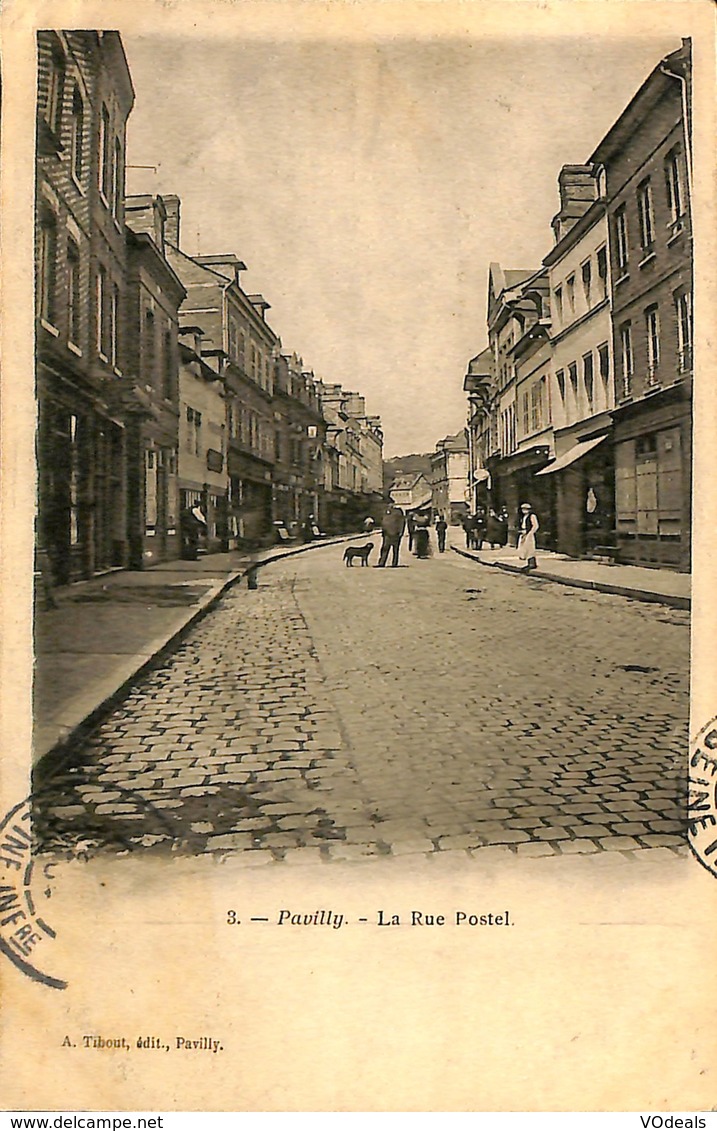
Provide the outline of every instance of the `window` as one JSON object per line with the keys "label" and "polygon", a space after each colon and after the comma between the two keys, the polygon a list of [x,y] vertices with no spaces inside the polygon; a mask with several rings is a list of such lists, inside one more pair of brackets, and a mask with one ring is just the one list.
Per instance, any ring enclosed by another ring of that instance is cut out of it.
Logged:
{"label": "window", "polygon": [[522,416],[522,426],[523,434],[526,435],[530,432],[530,408],[529,395],[526,391],[522,396],[521,402]]}
{"label": "window", "polygon": [[67,284],[68,340],[76,346],[80,344],[80,259],[79,250],[73,240],[68,239],[67,263]]}
{"label": "window", "polygon": [[231,361],[236,362],[238,355],[238,325],[235,318],[230,316],[228,322],[228,351]]}
{"label": "window", "polygon": [[557,370],[556,376],[559,392],[562,401],[566,400],[565,399],[565,375],[563,370]]}
{"label": "window", "polygon": [[145,384],[153,386],[155,378],[156,356],[156,349],[155,322],[153,310],[147,309],[145,312],[143,342]]}
{"label": "window", "polygon": [[665,172],[668,207],[670,211],[672,225],[675,226],[682,216],[684,211],[683,204],[682,177],[679,153],[679,149],[673,149],[667,156],[665,160]]}
{"label": "window", "polygon": [[601,300],[607,298],[608,280],[608,271],[607,250],[604,246],[597,250],[597,271],[600,282],[600,294]]}
{"label": "window", "polygon": [[246,360],[246,352],[245,335],[240,332],[238,342],[238,363],[241,369],[246,372],[245,366]]}
{"label": "window", "polygon": [[187,450],[196,455],[200,455],[200,434],[202,419],[202,413],[187,406],[186,415],[188,427],[187,432]]}
{"label": "window", "polygon": [[645,253],[651,252],[654,242],[654,218],[650,182],[648,178],[637,187],[637,199],[641,247]]}
{"label": "window", "polygon": [[122,153],[120,141],[116,138],[114,142],[114,157],[111,170],[112,180],[112,209],[115,219],[119,220],[121,211],[123,191],[122,164]]}
{"label": "window", "polygon": [[172,335],[169,331],[165,331],[163,356],[164,368],[163,376],[164,380],[163,387],[163,394],[166,399],[171,400],[174,394],[175,379],[174,370],[174,358],[172,346]]}
{"label": "window", "polygon": [[607,342],[598,346],[598,352],[599,372],[604,391],[605,403],[609,404],[609,385],[610,375],[609,348]]}
{"label": "window", "polygon": [[581,274],[582,284],[586,305],[589,309],[591,301],[592,271],[592,267],[591,260],[588,260],[581,265]]}
{"label": "window", "polygon": [[691,294],[684,292],[677,295],[675,299],[675,306],[677,322],[679,371],[682,373],[688,371],[692,368],[692,332],[691,309]]}
{"label": "window", "polygon": [[571,313],[575,313],[575,275],[571,275],[566,281],[567,297]]}
{"label": "window", "polygon": [[579,402],[578,385],[578,371],[577,362],[572,362],[568,367],[568,371],[572,393],[573,403],[576,410],[577,410]]}
{"label": "window", "polygon": [[625,205],[621,205],[617,210],[615,214],[615,225],[616,255],[619,277],[624,276],[627,272],[628,260],[628,238],[626,212]]}
{"label": "window", "polygon": [[50,61],[47,98],[45,110],[45,121],[54,134],[59,135],[61,124],[61,117],[65,77],[65,65],[64,60],[60,53],[53,51]]}
{"label": "window", "polygon": [[594,365],[592,352],[583,356],[583,382],[588,410],[592,414],[594,407]]}
{"label": "window", "polygon": [[96,288],[96,311],[97,347],[99,355],[105,360],[109,360],[110,351],[108,314],[107,305],[107,275],[104,267],[100,266],[97,273]]}
{"label": "window", "polygon": [[645,318],[647,341],[648,371],[648,384],[654,384],[656,380],[656,374],[659,364],[659,315],[657,306],[650,306],[645,312]]}
{"label": "window", "polygon": [[633,366],[632,338],[631,333],[631,325],[629,322],[622,325],[620,329],[621,360],[622,382],[622,394],[624,398],[631,396],[632,390]]}
{"label": "window", "polygon": [[118,367],[118,345],[119,323],[119,290],[117,286],[113,284],[111,293],[110,310],[110,324],[109,328],[110,348],[110,360],[113,367]]}
{"label": "window", "polygon": [[57,226],[54,216],[49,213],[45,213],[41,221],[39,235],[38,259],[39,291],[39,312],[42,319],[49,324],[54,324],[56,313],[56,274],[57,252]]}
{"label": "window", "polygon": [[202,413],[195,410],[194,415],[194,451],[197,456],[200,452],[200,435],[202,420]]}
{"label": "window", "polygon": [[152,531],[156,527],[158,515],[157,498],[158,470],[158,463],[156,459],[154,450],[147,448],[146,454],[145,499],[145,526]]}
{"label": "window", "polygon": [[543,377],[537,382],[532,386],[530,396],[530,423],[531,431],[535,432],[540,430],[543,426],[543,404],[545,381]]}
{"label": "window", "polygon": [[110,203],[112,182],[111,167],[111,160],[112,150],[110,132],[110,116],[107,108],[104,104],[101,109],[100,122],[99,147],[99,185],[101,193],[106,203]]}
{"label": "window", "polygon": [[71,128],[71,168],[73,176],[79,183],[82,179],[83,165],[84,119],[84,104],[78,88],[76,86],[73,92]]}
{"label": "window", "polygon": [[558,321],[562,322],[563,316],[563,304],[562,287],[557,287],[554,291],[555,302]]}

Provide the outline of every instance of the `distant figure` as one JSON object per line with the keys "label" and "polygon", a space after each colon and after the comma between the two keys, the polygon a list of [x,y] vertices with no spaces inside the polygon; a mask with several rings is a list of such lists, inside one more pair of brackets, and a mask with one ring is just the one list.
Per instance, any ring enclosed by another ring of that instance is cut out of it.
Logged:
{"label": "distant figure", "polygon": [[421,559],[427,559],[430,555],[430,539],[428,527],[431,517],[427,514],[420,514],[416,516],[414,534],[414,550],[415,556]]}
{"label": "distant figure", "polygon": [[442,515],[437,518],[435,525],[439,553],[445,553],[447,528],[448,524]]}
{"label": "distant figure", "polygon": [[486,525],[486,540],[492,549],[499,547],[504,546],[507,540],[507,523],[502,521],[500,517],[496,512],[494,508],[490,508]]}
{"label": "distant figure", "polygon": [[466,548],[470,550],[472,542],[472,516],[469,514],[465,514],[460,521],[463,528],[465,536]]}
{"label": "distant figure", "polygon": [[375,526],[375,522],[372,516],[368,515],[365,520],[364,519],[363,528],[364,532],[368,534],[372,532]]}
{"label": "distant figure", "polygon": [[302,532],[303,541],[306,543],[310,542],[314,540],[314,530],[313,515],[310,515],[308,519],[303,523]]}
{"label": "distant figure", "polygon": [[520,559],[527,562],[525,568],[526,572],[537,568],[535,536],[539,528],[539,521],[530,503],[522,503],[520,509],[520,518],[518,548],[518,555]]}
{"label": "distant figure", "polygon": [[416,517],[413,512],[409,512],[406,519],[406,524],[408,532],[408,549],[410,553],[413,550],[416,525]]}
{"label": "distant figure", "polygon": [[390,550],[392,554],[391,566],[394,568],[399,566],[400,545],[405,527],[405,516],[401,508],[392,503],[387,508],[381,524],[382,542],[377,568],[385,567]]}
{"label": "distant figure", "polygon": [[473,519],[472,538],[473,549],[479,550],[482,548],[482,544],[486,536],[486,515],[485,508],[481,506],[477,508]]}
{"label": "distant figure", "polygon": [[200,536],[206,531],[206,523],[201,508],[197,505],[191,508],[184,508],[180,514],[180,526],[182,558],[186,560],[197,560]]}

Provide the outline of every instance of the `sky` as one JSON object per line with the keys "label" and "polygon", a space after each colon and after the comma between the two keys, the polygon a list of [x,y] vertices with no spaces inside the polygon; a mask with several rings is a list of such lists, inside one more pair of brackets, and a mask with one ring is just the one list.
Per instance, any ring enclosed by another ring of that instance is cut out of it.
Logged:
{"label": "sky", "polygon": [[203,38],[199,28],[191,38],[122,35],[137,96],[128,129],[128,165],[154,165],[155,170],[127,169],[128,192],[176,193],[181,199],[181,246],[188,254],[234,252],[248,265],[241,284],[250,293],[261,292],[271,304],[267,317],[287,352],[296,351],[317,377],[365,395],[368,413],[382,416],[386,456],[433,449],[437,440],[462,428],[467,414],[462,384],[468,360],[484,347],[488,267],[492,260],[507,268],[536,269],[552,245],[551,218],[558,209],[557,176],[562,164],[584,162],[661,57],[680,45],[677,36],[524,38],[445,37],[418,40],[407,34],[342,42],[331,38]]}

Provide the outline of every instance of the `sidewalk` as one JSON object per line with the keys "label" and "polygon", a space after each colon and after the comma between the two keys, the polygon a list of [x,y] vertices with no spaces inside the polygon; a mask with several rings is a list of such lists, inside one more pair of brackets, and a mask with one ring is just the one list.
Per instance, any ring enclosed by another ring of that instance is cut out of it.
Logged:
{"label": "sidewalk", "polygon": [[34,732],[34,762],[84,729],[103,713],[109,702],[212,607],[229,587],[242,579],[250,568],[323,546],[339,543],[357,535],[347,535],[294,546],[280,546],[253,554],[237,551],[206,555],[195,561],[178,560],[159,564],[144,571],[121,570],[52,591],[57,608],[45,608],[42,591],[38,589],[35,619]]}
{"label": "sidewalk", "polygon": [[[613,565],[590,560],[575,559],[545,550],[537,550],[538,569],[530,571],[528,576],[565,585],[619,595],[638,600],[665,604],[675,608],[690,609],[691,575],[670,570],[619,564]],[[451,550],[480,563],[512,572],[523,572],[524,564],[513,547],[503,547],[497,550],[483,549],[479,551],[467,550],[459,545],[452,545]]]}

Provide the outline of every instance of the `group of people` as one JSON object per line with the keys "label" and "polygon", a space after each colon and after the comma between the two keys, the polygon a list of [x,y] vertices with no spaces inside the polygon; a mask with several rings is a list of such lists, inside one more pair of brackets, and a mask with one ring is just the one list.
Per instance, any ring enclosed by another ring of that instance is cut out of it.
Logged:
{"label": "group of people", "polygon": [[[431,524],[430,512],[410,512],[406,515],[402,508],[391,502],[385,511],[381,524],[382,541],[379,555],[378,568],[386,567],[390,555],[392,568],[399,565],[400,547],[404,532],[408,530],[408,549],[418,558],[428,558],[431,554],[429,528]],[[467,547],[478,549],[487,541],[492,548],[506,546],[508,539],[508,527],[509,519],[507,510],[504,506],[498,513],[492,507],[487,512],[482,507],[473,515],[466,515],[463,521]],[[521,504],[518,520],[518,557],[526,563],[525,568],[528,572],[537,568],[536,551],[536,535],[539,528],[539,521],[530,503]],[[448,524],[443,514],[435,518],[436,539],[439,553],[445,553]],[[373,518],[365,520],[364,529],[368,533],[374,529],[375,524]]]}

